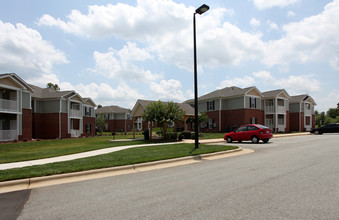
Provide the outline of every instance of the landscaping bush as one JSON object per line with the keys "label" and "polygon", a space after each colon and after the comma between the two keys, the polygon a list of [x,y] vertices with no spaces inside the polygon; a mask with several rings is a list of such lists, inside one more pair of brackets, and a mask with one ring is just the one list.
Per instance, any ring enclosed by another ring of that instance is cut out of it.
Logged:
{"label": "landscaping bush", "polygon": [[183,135],[183,139],[191,139],[191,135],[192,135],[190,131],[183,131],[181,134]]}
{"label": "landscaping bush", "polygon": [[178,133],[174,132],[168,132],[166,136],[166,139],[171,140],[177,140],[178,136]]}

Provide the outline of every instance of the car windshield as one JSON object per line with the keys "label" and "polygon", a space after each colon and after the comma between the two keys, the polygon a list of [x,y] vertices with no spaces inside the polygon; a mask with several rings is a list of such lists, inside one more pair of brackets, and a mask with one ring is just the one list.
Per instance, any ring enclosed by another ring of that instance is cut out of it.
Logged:
{"label": "car windshield", "polygon": [[262,125],[255,125],[258,127],[262,129],[268,129],[270,128]]}

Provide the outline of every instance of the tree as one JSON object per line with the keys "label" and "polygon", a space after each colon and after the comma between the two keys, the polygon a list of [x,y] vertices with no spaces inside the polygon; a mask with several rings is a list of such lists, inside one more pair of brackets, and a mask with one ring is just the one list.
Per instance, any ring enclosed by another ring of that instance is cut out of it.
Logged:
{"label": "tree", "polygon": [[46,88],[50,88],[56,91],[60,91],[60,87],[56,84],[54,84],[50,82],[50,84],[49,82],[46,86]]}
{"label": "tree", "polygon": [[172,102],[170,102],[166,104],[163,104],[160,100],[157,102],[153,102],[147,105],[145,109],[142,117],[146,120],[150,122],[156,122],[161,129],[162,129],[163,137],[166,138],[167,132],[167,124],[169,123],[178,121],[183,119],[185,113],[180,107],[180,106]]}
{"label": "tree", "polygon": [[96,127],[99,131],[99,134],[102,135],[103,131],[103,127],[104,127],[106,123],[105,122],[104,116],[103,114],[99,114],[96,118],[95,121]]}
{"label": "tree", "polygon": [[103,107],[102,106],[100,103],[97,107],[98,109]]}
{"label": "tree", "polygon": [[316,120],[316,124],[318,127],[323,125],[325,121],[325,112],[324,112],[319,113],[316,109],[315,114]]}

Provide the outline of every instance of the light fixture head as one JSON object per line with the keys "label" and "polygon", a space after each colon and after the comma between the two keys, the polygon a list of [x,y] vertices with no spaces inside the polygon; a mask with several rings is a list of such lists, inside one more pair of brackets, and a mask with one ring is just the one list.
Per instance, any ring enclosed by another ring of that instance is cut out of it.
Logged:
{"label": "light fixture head", "polygon": [[195,13],[200,14],[202,14],[209,10],[209,6],[205,4],[202,5],[198,8],[196,9]]}

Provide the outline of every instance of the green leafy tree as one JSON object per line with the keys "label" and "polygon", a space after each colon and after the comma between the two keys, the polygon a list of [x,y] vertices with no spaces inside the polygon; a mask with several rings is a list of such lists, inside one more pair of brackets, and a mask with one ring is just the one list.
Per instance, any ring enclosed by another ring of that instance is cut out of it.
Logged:
{"label": "green leafy tree", "polygon": [[54,84],[50,82],[50,84],[49,82],[46,86],[46,88],[50,88],[56,91],[60,91],[60,87],[56,84]]}
{"label": "green leafy tree", "polygon": [[167,132],[167,124],[169,123],[178,121],[183,119],[185,112],[176,104],[172,102],[170,102],[166,104],[163,104],[159,99],[159,101],[148,104],[145,109],[142,117],[146,120],[150,122],[156,122],[158,126],[162,129],[163,137],[166,138]]}
{"label": "green leafy tree", "polygon": [[319,113],[316,109],[315,114],[316,120],[316,124],[318,127],[323,125],[325,121],[325,112],[324,112]]}
{"label": "green leafy tree", "polygon": [[95,122],[96,126],[99,131],[99,134],[102,135],[103,131],[103,127],[104,127],[106,123],[105,122],[104,115],[102,114],[98,114],[100,115],[97,115]]}
{"label": "green leafy tree", "polygon": [[102,106],[100,103],[97,107],[98,109],[103,107]]}

